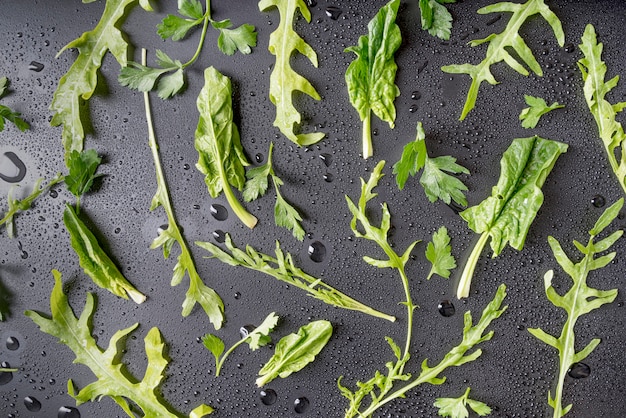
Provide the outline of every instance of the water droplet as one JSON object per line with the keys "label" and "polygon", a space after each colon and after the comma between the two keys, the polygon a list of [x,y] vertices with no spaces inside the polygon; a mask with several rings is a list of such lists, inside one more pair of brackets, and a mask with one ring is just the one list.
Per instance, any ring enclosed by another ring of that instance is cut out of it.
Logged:
{"label": "water droplet", "polygon": [[300,397],[294,400],[294,408],[295,412],[299,414],[305,412],[309,405],[309,400],[305,397]]}
{"label": "water droplet", "polygon": [[24,179],[27,171],[26,166],[22,160],[13,152],[9,151],[3,153],[3,156],[9,160],[11,164],[3,163],[0,159],[0,168],[4,173],[0,172],[0,179],[6,182],[11,183],[18,183]]}
{"label": "water droplet", "polygon": [[228,211],[224,206],[217,204],[212,204],[210,207],[210,212],[211,214],[216,220],[221,221],[225,221],[228,217]]}
{"label": "water droplet", "polygon": [[52,378],[51,379],[50,378],[48,382],[50,385],[54,385],[56,384],[56,380]]}
{"label": "water droplet", "polygon": [[160,235],[166,230],[168,229],[169,225],[167,224],[161,224],[157,229],[157,234]]}
{"label": "water droplet", "polygon": [[115,228],[114,232],[115,234],[119,234],[121,232],[121,228],[117,227],[118,228]]}
{"label": "water droplet", "polygon": [[60,418],[80,418],[81,416],[79,410],[73,407],[63,406],[59,408],[57,417]]}
{"label": "water droplet", "polygon": [[587,378],[591,373],[591,368],[587,364],[580,362],[571,365],[568,371],[569,376],[575,379]]}
{"label": "water droplet", "polygon": [[414,104],[409,107],[409,112],[411,113],[415,113],[418,109],[418,108],[417,104]]}
{"label": "water droplet", "polygon": [[601,207],[605,206],[606,202],[605,198],[603,196],[599,195],[595,195],[591,200],[592,205],[597,208],[601,208]]}
{"label": "water droplet", "polygon": [[323,175],[323,179],[327,182],[329,183],[333,181],[334,177],[331,173],[327,173]]}
{"label": "water droplet", "polygon": [[24,399],[24,403],[27,409],[32,412],[36,412],[40,410],[42,406],[39,400],[38,400],[34,397],[30,396],[26,396]]}
{"label": "water droplet", "polygon": [[20,345],[19,341],[16,337],[12,336],[9,336],[6,341],[6,348],[12,351],[18,350]]}
{"label": "water droplet", "polygon": [[329,167],[331,165],[332,161],[332,157],[331,155],[326,153],[323,153],[319,155],[319,157],[322,161],[326,167]]}
{"label": "water droplet", "polygon": [[241,297],[241,293],[239,292],[235,292],[234,297],[234,299],[239,300]]}
{"label": "water droplet", "polygon": [[411,93],[411,99],[414,100],[419,100],[421,98],[421,94],[420,92],[416,90]]}
{"label": "water droplet", "polygon": [[566,43],[564,47],[565,52],[570,53],[574,52],[575,51],[575,47],[573,43]]}
{"label": "water droplet", "polygon": [[372,135],[377,136],[379,132],[377,128],[374,128],[372,131]]}
{"label": "water droplet", "polygon": [[313,7],[317,5],[317,1],[315,0],[306,0],[306,2],[309,7]]}
{"label": "water droplet", "polygon": [[340,16],[342,14],[342,10],[335,6],[328,6],[325,11],[326,15],[332,19],[333,20],[337,20]]}
{"label": "water droplet", "polygon": [[443,300],[439,303],[438,308],[438,310],[441,315],[445,317],[450,317],[454,315],[455,313],[455,308],[451,301],[447,300]]}
{"label": "water droplet", "polygon": [[183,164],[183,168],[184,170],[188,170],[190,169],[190,165],[188,163],[184,163],[186,164]]}
{"label": "water droplet", "polygon": [[[13,372],[0,372],[0,385],[4,385],[8,383],[12,380],[13,376]],[[11,368],[10,364],[7,362],[2,362],[1,364],[0,362],[0,367],[5,368]]]}
{"label": "water droplet", "polygon": [[255,156],[255,161],[260,164],[261,163],[264,161],[264,157],[263,154],[259,153],[258,152]]}
{"label": "water droplet", "polygon": [[259,394],[261,402],[265,405],[271,405],[275,403],[277,399],[277,393],[272,389],[264,389],[266,390],[261,390]]}
{"label": "water droplet", "polygon": [[50,197],[55,198],[59,197],[58,196],[58,192],[56,190],[52,189],[50,189],[49,193]]}
{"label": "water droplet", "polygon": [[226,238],[226,234],[224,231],[220,230],[215,230],[212,234],[216,242],[217,241],[219,243],[224,243]]}
{"label": "water droplet", "polygon": [[256,327],[253,325],[247,324],[249,325],[247,325],[240,327],[239,332],[241,338],[246,338],[248,337],[250,333],[254,331]]}
{"label": "water droplet", "polygon": [[320,241],[315,241],[309,245],[308,249],[308,253],[311,260],[318,263],[323,261],[326,255],[326,248]]}
{"label": "water droplet", "polygon": [[28,69],[35,72],[41,72],[44,68],[44,64],[40,63],[36,61],[31,61],[29,65]]}
{"label": "water droplet", "polygon": [[29,255],[28,252],[24,251],[22,251],[20,255],[21,258],[23,259],[27,259]]}

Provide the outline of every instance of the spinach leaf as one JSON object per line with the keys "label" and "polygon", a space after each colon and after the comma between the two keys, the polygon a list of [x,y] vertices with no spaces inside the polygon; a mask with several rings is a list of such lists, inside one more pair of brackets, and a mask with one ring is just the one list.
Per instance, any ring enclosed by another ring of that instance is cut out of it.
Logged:
{"label": "spinach leaf", "polygon": [[382,7],[368,25],[368,34],[359,38],[358,45],[346,48],[345,52],[354,52],[357,57],[347,68],[345,78],[351,103],[358,112],[363,125],[362,137],[363,157],[367,159],[373,155],[373,149],[371,133],[371,116],[372,112],[382,120],[388,122],[390,128],[394,127],[396,115],[394,100],[401,93],[395,83],[397,67],[394,56],[402,41],[399,27],[395,22],[400,1],[393,0]]}
{"label": "spinach leaf", "polygon": [[316,53],[310,45],[294,31],[293,27],[295,14],[298,9],[308,23],[311,19],[311,14],[304,0],[261,0],[258,5],[260,11],[265,11],[273,6],[279,9],[280,17],[280,22],[277,28],[270,36],[268,50],[277,57],[270,78],[270,90],[269,95],[271,102],[276,106],[276,116],[274,122],[274,126],[280,129],[283,135],[298,145],[303,146],[314,144],[324,138],[325,134],[321,132],[295,134],[294,130],[301,121],[301,115],[295,107],[292,98],[294,92],[299,91],[317,100],[321,100],[319,94],[308,80],[293,70],[290,64],[290,58],[293,53],[297,52],[307,57],[314,67],[318,65]]}
{"label": "spinach leaf", "polygon": [[493,258],[497,256],[508,243],[517,250],[522,250],[529,229],[543,201],[543,194],[541,188],[560,155],[568,150],[566,144],[534,136],[529,138],[515,139],[503,155],[500,163],[501,171],[497,185],[493,187],[491,195],[478,205],[469,208],[459,214],[467,221],[469,228],[481,235],[467,261],[461,277],[457,292],[457,298],[468,297],[472,277],[479,257],[490,236]]}
{"label": "spinach leaf", "polygon": [[556,102],[548,106],[543,98],[535,97],[528,95],[524,95],[525,101],[530,107],[523,109],[518,118],[522,121],[522,127],[527,128],[535,128],[539,121],[540,117],[549,112],[556,109],[566,107]]}
{"label": "spinach leaf", "polygon": [[[484,80],[493,85],[498,83],[490,71],[491,65],[503,61],[518,73],[526,76],[530,73],[520,62],[524,62],[536,75],[542,76],[542,70],[539,64],[519,33],[521,27],[525,21],[535,14],[540,14],[550,25],[561,47],[564,43],[564,35],[560,20],[545,3],[545,0],[529,0],[522,4],[507,2],[501,2],[484,7],[478,10],[479,14],[511,12],[512,15],[504,31],[498,34],[491,34],[485,38],[469,42],[472,47],[485,43],[489,43],[485,59],[477,65],[470,64],[450,65],[442,67],[443,72],[459,74],[467,74],[471,77],[472,81],[460,119],[463,120],[475,105],[480,85]],[[515,58],[506,48],[510,48],[518,54]]]}

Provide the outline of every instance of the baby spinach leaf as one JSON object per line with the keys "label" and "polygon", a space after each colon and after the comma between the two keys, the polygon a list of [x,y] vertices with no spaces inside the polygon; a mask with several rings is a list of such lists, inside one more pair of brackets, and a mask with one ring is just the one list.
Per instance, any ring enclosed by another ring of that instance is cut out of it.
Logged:
{"label": "baby spinach leaf", "polygon": [[285,378],[295,372],[299,371],[312,362],[325,346],[331,337],[333,329],[330,321],[318,320],[310,323],[300,328],[297,334],[290,334],[284,337],[276,344],[275,353],[262,368],[259,372],[259,377],[256,381],[257,386],[261,387],[270,382],[277,377]]}
{"label": "baby spinach leaf", "polygon": [[[522,4],[507,2],[501,2],[484,7],[478,10],[479,14],[510,12],[512,15],[504,31],[498,34],[491,34],[485,38],[469,42],[472,47],[489,42],[485,59],[480,63],[475,65],[471,64],[449,65],[442,67],[443,72],[459,74],[467,74],[471,77],[472,81],[460,119],[462,121],[475,106],[481,82],[486,81],[493,85],[498,83],[490,71],[491,65],[503,61],[513,69],[526,77],[530,73],[520,62],[525,63],[537,76],[542,76],[542,70],[529,47],[518,32],[525,21],[535,14],[540,14],[550,25],[560,46],[564,45],[564,35],[560,20],[545,3],[545,0],[529,0]],[[506,48],[511,48],[518,56],[513,56]]]}
{"label": "baby spinach leaf", "polygon": [[[140,409],[146,417],[183,417],[162,399],[158,391],[168,364],[165,344],[158,328],[152,328],[147,334],[144,340],[147,363],[145,375],[142,380],[135,379],[128,371],[125,364],[120,362],[124,347],[124,339],[139,326],[136,324],[114,333],[105,351],[99,347],[92,335],[92,320],[95,309],[95,297],[89,292],[81,317],[76,317],[64,292],[60,272],[53,270],[55,284],[50,297],[51,319],[33,311],[26,311],[25,315],[34,321],[43,332],[57,338],[59,342],[71,349],[76,357],[74,363],[81,364],[89,368],[97,380],[84,387],[77,394],[73,380],[68,380],[68,391],[78,405],[108,396],[120,406],[129,417],[137,416],[131,411],[131,404]],[[203,410],[204,414],[194,416],[200,417],[211,412],[212,408],[205,405],[202,409],[196,408],[196,413]]]}
{"label": "baby spinach leaf", "polygon": [[425,255],[427,259],[431,262],[432,267],[427,277],[427,281],[435,274],[448,279],[450,275],[450,270],[456,268],[456,261],[451,252],[450,239],[446,227],[442,226],[433,235],[432,241],[428,243]]}
{"label": "baby spinach leaf", "polygon": [[368,23],[368,35],[364,35],[359,38],[358,45],[346,48],[345,52],[354,52],[357,57],[347,68],[345,78],[351,103],[358,112],[362,123],[363,158],[370,158],[373,154],[373,149],[371,133],[371,112],[394,128],[396,114],[394,100],[401,93],[395,83],[397,67],[394,56],[402,41],[400,29],[395,22],[400,1],[392,0],[380,9],[373,19]]}
{"label": "baby spinach leaf", "polygon": [[276,109],[276,116],[273,124],[289,139],[300,146],[310,145],[320,141],[326,135],[320,132],[295,134],[294,130],[301,122],[301,115],[293,104],[293,94],[297,91],[304,93],[316,100],[320,100],[320,96],[309,81],[293,70],[290,64],[290,57],[296,51],[308,58],[314,67],[318,65],[316,53],[310,45],[294,31],[293,27],[295,14],[298,9],[308,23],[311,19],[311,14],[304,0],[261,0],[258,5],[261,12],[273,7],[278,8],[280,15],[280,22],[277,28],[270,36],[268,50],[277,57],[270,78],[270,89],[269,96]]}
{"label": "baby spinach leaf", "polygon": [[456,398],[437,398],[434,405],[438,410],[438,416],[457,418],[469,418],[469,412],[467,408],[468,405],[477,415],[482,416],[489,415],[492,411],[489,406],[482,402],[471,399],[469,397],[470,388],[468,387],[463,396]]}
{"label": "baby spinach leaf", "polygon": [[593,242],[596,238],[618,215],[624,203],[623,197],[604,211],[594,226],[589,232],[590,237],[586,246],[574,240],[575,247],[585,256],[578,263],[574,263],[565,253],[558,241],[553,236],[548,237],[549,244],[558,263],[571,278],[573,286],[563,295],[558,294],[552,285],[553,270],[549,270],[544,277],[544,285],[547,298],[557,307],[564,309],[568,315],[559,337],[555,337],[539,328],[528,328],[529,332],[540,340],[558,350],[559,356],[559,368],[556,387],[554,394],[550,391],[548,395],[548,404],[554,409],[554,418],[560,418],[570,411],[572,404],[563,407],[562,402],[564,382],[569,369],[574,365],[584,360],[601,342],[600,338],[595,338],[578,352],[576,351],[575,326],[578,319],[584,315],[604,305],[614,301],[618,293],[618,289],[606,290],[599,290],[588,286],[587,281],[589,273],[607,266],[615,257],[616,253],[612,252],[595,258],[597,254],[607,251],[623,234],[623,230],[618,230],[597,242]]}
{"label": "baby spinach leaf", "polygon": [[468,297],[472,277],[479,257],[490,236],[493,258],[497,256],[508,243],[517,250],[522,250],[529,229],[543,201],[543,194],[541,188],[560,155],[567,151],[568,146],[563,143],[534,136],[529,138],[515,139],[503,155],[500,163],[501,171],[497,185],[493,187],[491,195],[478,205],[471,207],[460,213],[461,217],[466,220],[470,229],[481,235],[467,261],[460,280],[457,292],[457,298]]}
{"label": "baby spinach leaf", "polygon": [[527,128],[535,128],[539,121],[540,117],[549,112],[556,109],[566,107],[556,102],[548,106],[543,98],[535,97],[528,95],[524,95],[525,101],[530,107],[523,109],[518,118],[522,121],[522,127]]}
{"label": "baby spinach leaf", "polygon": [[[0,105],[0,133],[4,130],[5,126],[5,122],[7,120],[15,125],[19,130],[23,132],[30,128],[30,125],[20,117],[22,114],[13,110],[9,107],[4,105]],[[9,83],[7,77],[0,77],[0,98],[2,98],[6,93]]]}
{"label": "baby spinach leaf", "polygon": [[200,117],[195,134],[195,147],[199,155],[199,159],[196,168],[205,175],[205,182],[211,195],[214,199],[223,192],[228,202],[235,213],[246,226],[253,228],[257,222],[257,218],[250,214],[237,199],[232,191],[231,186],[241,191],[245,182],[245,173],[244,166],[249,165],[240,142],[239,132],[233,120],[231,80],[212,67],[208,67],[204,72],[205,84],[198,97],[197,102]]}
{"label": "baby spinach leaf", "polygon": [[595,28],[590,24],[586,26],[579,49],[583,52],[584,57],[577,62],[584,82],[583,90],[587,104],[598,126],[600,137],[604,145],[610,165],[618,180],[624,192],[626,193],[626,135],[622,124],[616,120],[616,115],[626,107],[626,101],[617,103],[613,105],[605,99],[606,95],[618,85],[619,75],[605,82],[607,68],[601,57],[603,44],[597,42]]}

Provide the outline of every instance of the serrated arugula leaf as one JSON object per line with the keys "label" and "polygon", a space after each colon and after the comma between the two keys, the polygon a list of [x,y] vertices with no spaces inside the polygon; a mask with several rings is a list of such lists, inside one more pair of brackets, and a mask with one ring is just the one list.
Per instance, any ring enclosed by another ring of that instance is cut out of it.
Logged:
{"label": "serrated arugula leaf", "polygon": [[469,399],[470,388],[468,387],[463,395],[457,398],[437,398],[434,405],[438,410],[438,416],[457,418],[469,418],[469,413],[467,408],[468,404],[470,408],[480,416],[485,416],[491,414],[491,408],[483,402]]}
{"label": "serrated arugula leaf", "polygon": [[566,107],[556,102],[548,106],[544,99],[528,95],[524,95],[525,101],[530,107],[523,109],[518,118],[522,121],[522,127],[527,128],[535,128],[538,123],[541,116],[553,110]]}
{"label": "serrated arugula leaf", "polygon": [[[20,116],[22,114],[13,110],[9,107],[4,105],[0,105],[0,132],[4,131],[5,125],[7,120],[15,125],[19,130],[23,132],[29,129],[30,125],[24,120]],[[3,76],[4,77],[0,77],[0,99],[5,95],[8,88],[9,82],[7,78]]]}
{"label": "serrated arugula leaf", "polygon": [[261,369],[259,372],[259,377],[256,381],[257,386],[261,387],[270,382],[277,377],[285,378],[295,372],[299,371],[314,360],[329,341],[333,330],[331,322],[323,320],[318,320],[310,323],[300,328],[297,334],[290,334],[284,337],[276,344],[275,353]]}
{"label": "serrated arugula leaf", "polygon": [[356,58],[348,67],[345,74],[345,79],[351,103],[358,112],[362,123],[363,158],[370,158],[373,154],[373,149],[371,133],[371,113],[389,124],[390,128],[394,128],[396,116],[394,100],[401,93],[395,83],[397,67],[394,56],[402,41],[400,29],[395,22],[400,0],[392,0],[381,8],[375,16],[368,24],[368,35],[361,36],[358,41],[358,45],[346,48],[344,52],[352,52],[356,54]]}
{"label": "serrated arugula leaf", "polygon": [[324,138],[325,134],[320,132],[308,133],[295,133],[295,129],[301,122],[301,115],[293,104],[293,93],[297,91],[301,92],[316,100],[320,100],[319,94],[308,80],[293,70],[290,64],[290,58],[293,53],[297,52],[305,56],[315,68],[318,64],[316,52],[293,29],[295,14],[298,10],[306,21],[310,23],[311,14],[304,0],[261,0],[258,5],[261,12],[273,7],[279,8],[280,22],[277,28],[270,36],[268,49],[276,58],[270,78],[270,99],[276,108],[276,115],[273,125],[279,129],[283,135],[298,145],[303,146],[314,144]]}
{"label": "serrated arugula leaf", "polygon": [[451,254],[450,238],[446,227],[442,226],[433,234],[432,241],[428,243],[425,255],[427,259],[431,262],[432,267],[427,277],[428,281],[434,273],[445,278],[449,278],[451,270],[457,267],[455,258]]}
{"label": "serrated arugula leaf", "polygon": [[[472,47],[489,42],[485,59],[480,63],[475,65],[471,64],[449,65],[442,67],[443,72],[458,74],[467,74],[471,77],[472,81],[460,119],[463,120],[475,105],[481,83],[485,81],[493,85],[498,84],[490,70],[491,65],[504,61],[508,65],[520,74],[527,76],[530,72],[522,65],[523,61],[538,77],[543,75],[541,67],[519,33],[521,27],[525,21],[535,14],[540,14],[550,25],[560,46],[564,44],[564,35],[560,20],[545,3],[545,0],[529,0],[522,4],[507,2],[496,3],[477,10],[479,14],[510,12],[512,15],[504,31],[498,34],[491,34],[485,38],[469,42]],[[506,48],[512,49],[518,56],[512,55]]]}
{"label": "serrated arugula leaf", "polygon": [[257,34],[254,26],[248,24],[244,24],[234,29],[229,29],[233,26],[229,18],[221,21],[212,21],[211,23],[214,28],[219,30],[220,34],[218,38],[218,47],[226,55],[232,55],[238,50],[243,54],[249,54],[252,52],[251,48],[257,45]]}
{"label": "serrated arugula leaf", "polygon": [[615,258],[615,252],[596,257],[597,254],[606,251],[623,235],[623,231],[619,230],[598,242],[594,242],[596,237],[618,216],[624,202],[623,198],[606,209],[594,227],[589,233],[590,237],[586,246],[575,241],[574,244],[583,255],[583,259],[577,263],[570,260],[557,240],[549,235],[548,241],[557,262],[572,279],[572,287],[562,296],[552,287],[553,270],[549,270],[544,277],[544,285],[547,298],[557,307],[564,309],[568,315],[559,337],[555,337],[539,328],[529,328],[528,331],[535,337],[556,349],[559,354],[559,370],[554,396],[551,390],[548,395],[548,404],[554,409],[554,418],[560,418],[570,411],[572,404],[563,407],[562,400],[564,382],[568,371],[573,365],[582,361],[600,344],[600,338],[595,338],[580,351],[576,351],[575,326],[578,319],[584,315],[604,305],[614,301],[618,293],[618,289],[606,290],[599,290],[588,286],[587,282],[588,274],[607,265]]}
{"label": "serrated arugula leaf", "polygon": [[616,115],[626,107],[626,101],[613,105],[604,98],[618,84],[619,75],[605,82],[607,68],[601,57],[603,44],[597,42],[595,29],[590,23],[586,27],[582,38],[582,42],[579,46],[584,56],[578,63],[584,83],[583,90],[588,107],[593,115],[599,130],[599,134],[605,148],[609,162],[624,192],[626,193],[626,160],[624,156],[626,145],[626,134],[621,123],[616,120]]}
{"label": "serrated arugula leaf", "polygon": [[66,163],[72,150],[82,151],[85,134],[80,112],[82,102],[89,100],[97,87],[97,72],[100,67],[105,54],[110,50],[122,68],[127,66],[127,45],[122,33],[117,27],[124,18],[128,5],[135,4],[135,0],[106,0],[103,13],[97,25],[93,30],[86,32],[63,48],[58,54],[70,48],[77,48],[79,53],[76,59],[67,72],[60,80],[49,109],[54,113],[50,125],[55,126],[64,125],[62,134]]}
{"label": "serrated arugula leaf", "polygon": [[418,121],[416,139],[404,147],[401,159],[393,167],[393,172],[396,176],[396,183],[401,191],[404,187],[409,176],[414,176],[423,168],[420,182],[429,200],[433,202],[441,200],[448,204],[453,200],[460,205],[467,206],[467,201],[463,192],[468,188],[456,177],[447,173],[460,174],[469,174],[469,170],[456,163],[456,159],[450,156],[443,156],[432,158],[428,157],[425,140],[425,133],[421,122]]}
{"label": "serrated arugula leaf", "polygon": [[490,237],[494,258],[498,255],[507,244],[518,250],[522,249],[529,229],[543,201],[543,194],[541,188],[560,155],[567,151],[568,146],[563,143],[534,136],[535,137],[514,139],[503,155],[500,163],[501,171],[497,185],[493,187],[491,195],[478,205],[471,207],[460,213],[461,217],[466,220],[470,229],[481,235],[467,261],[460,280],[457,292],[457,298],[468,297],[472,278],[479,256]]}
{"label": "serrated arugula leaf", "polygon": [[232,266],[240,266],[267,274],[292,286],[303,290],[313,297],[330,305],[345,309],[353,310],[391,321],[395,321],[395,317],[387,315],[357,301],[330,286],[321,280],[308,274],[296,266],[291,254],[283,252],[278,241],[276,240],[275,257],[259,252],[250,245],[246,246],[245,251],[235,246],[229,234],[226,234],[225,243],[227,251],[209,242],[196,242],[197,245],[211,253],[210,258],[216,258],[221,261]]}
{"label": "serrated arugula leaf", "polygon": [[[67,381],[69,394],[76,400],[77,404],[98,400],[105,395],[114,401],[131,417],[135,416],[130,407],[131,403],[148,417],[170,417],[174,418],[182,416],[163,400],[158,391],[164,377],[164,371],[168,364],[165,344],[158,328],[152,328],[145,337],[144,344],[147,360],[146,373],[141,381],[131,375],[124,364],[120,362],[124,348],[124,341],[130,333],[139,326],[136,324],[114,333],[105,351],[99,347],[92,335],[92,319],[95,309],[95,297],[89,293],[83,310],[80,317],[76,317],[64,293],[60,272],[53,270],[55,284],[50,297],[51,319],[33,311],[26,311],[25,315],[34,321],[42,331],[54,337],[73,351],[76,358],[74,362],[88,367],[95,376],[97,380],[84,387],[77,394],[72,380]],[[213,410],[206,405],[202,410],[206,414]]]}
{"label": "serrated arugula leaf", "polygon": [[65,178],[65,182],[68,189],[77,199],[77,209],[80,197],[84,194],[88,192],[91,188],[95,179],[104,174],[95,174],[101,162],[101,158],[95,149],[90,149],[79,152],[74,150],[70,153],[68,161],[69,173]]}
{"label": "serrated arugula leaf", "polygon": [[[193,257],[189,249],[176,219],[167,183],[163,172],[154,130],[148,92],[144,92],[144,99],[148,129],[149,145],[155,166],[157,189],[152,199],[150,211],[162,205],[168,220],[167,228],[157,237],[153,241],[150,247],[152,249],[162,247],[164,257],[168,258],[171,250],[176,242],[180,248],[180,253],[173,269],[174,273],[171,283],[173,287],[180,284],[185,274],[189,276],[190,284],[183,305],[182,316],[189,316],[195,304],[199,304],[203,309],[216,329],[220,329],[224,321],[224,304],[220,297],[215,291],[204,284],[197,271]],[[145,49],[142,54],[145,60]]]}

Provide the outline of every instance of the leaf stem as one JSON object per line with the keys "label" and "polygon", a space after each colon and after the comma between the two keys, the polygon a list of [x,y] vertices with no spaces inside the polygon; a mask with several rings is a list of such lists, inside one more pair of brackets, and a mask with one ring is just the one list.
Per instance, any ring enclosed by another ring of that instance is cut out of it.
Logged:
{"label": "leaf stem", "polygon": [[362,135],[363,157],[365,159],[373,156],[373,147],[371,133],[371,110],[369,110],[366,117],[363,120]]}
{"label": "leaf stem", "polygon": [[239,340],[226,351],[224,353],[219,360],[216,357],[216,365],[215,376],[219,376],[220,374],[221,369],[226,358],[240,345],[246,341],[247,337],[246,337]]}
{"label": "leaf stem", "polygon": [[[255,227],[258,221],[256,217],[247,211],[245,207],[239,201],[234,194],[231,187],[229,183],[225,180],[224,183],[223,191],[230,206],[233,210],[237,216],[245,225],[251,229]],[[227,176],[222,165],[220,165],[220,175],[222,179],[227,179]]]}
{"label": "leaf stem", "polygon": [[203,20],[204,20],[199,43],[195,52],[191,59],[182,65],[183,69],[192,64],[197,60],[203,47],[204,42],[208,28],[209,23],[212,19],[211,18],[210,0],[206,0],[206,11]]}
{"label": "leaf stem", "polygon": [[480,237],[473,249],[466,263],[460,279],[457,291],[457,298],[461,299],[469,296],[469,292],[472,279],[479,258],[489,238],[489,234],[486,230]]}

